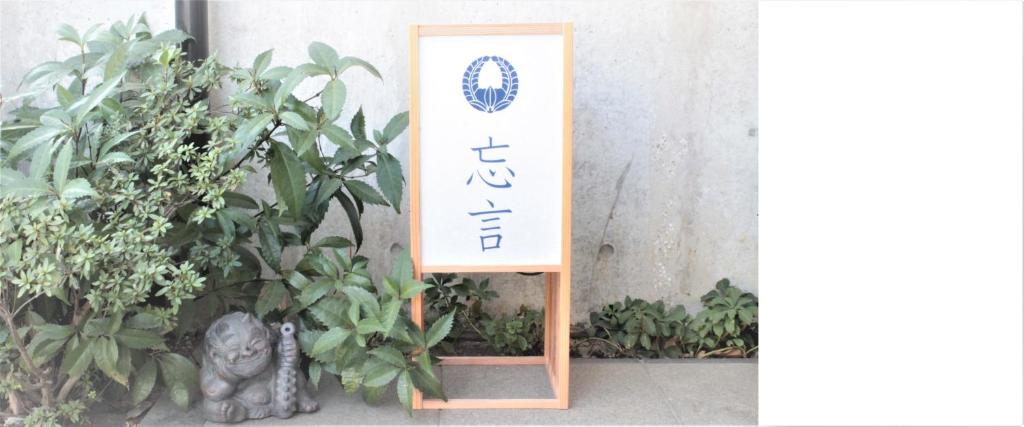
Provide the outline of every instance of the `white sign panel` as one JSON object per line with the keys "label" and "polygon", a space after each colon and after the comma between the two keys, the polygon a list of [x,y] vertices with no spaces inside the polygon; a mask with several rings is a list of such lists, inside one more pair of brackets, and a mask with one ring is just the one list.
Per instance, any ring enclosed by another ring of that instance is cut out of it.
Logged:
{"label": "white sign panel", "polygon": [[419,40],[419,124],[421,260],[423,266],[557,265],[561,263],[562,213],[564,47],[562,35],[462,35],[423,37]]}

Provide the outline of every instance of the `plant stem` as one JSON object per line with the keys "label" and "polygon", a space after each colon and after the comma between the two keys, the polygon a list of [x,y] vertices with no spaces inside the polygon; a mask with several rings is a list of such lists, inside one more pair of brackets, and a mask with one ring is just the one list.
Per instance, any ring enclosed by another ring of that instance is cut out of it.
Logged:
{"label": "plant stem", "polygon": [[735,347],[731,346],[730,347],[726,347],[722,348],[712,351],[704,353],[703,358],[707,358],[707,357],[723,353],[730,350],[736,349],[739,347]]}
{"label": "plant stem", "polygon": [[619,353],[625,354],[626,353],[624,349],[622,347],[615,343],[609,340],[603,338],[595,337],[585,337],[581,339],[584,340],[595,340],[602,341],[611,345],[615,347]]}
{"label": "plant stem", "polygon": [[21,304],[11,315],[12,318],[17,317],[18,314],[29,304],[34,300],[40,296],[42,294],[36,294]]}
{"label": "plant stem", "polygon": [[464,309],[461,314],[462,314],[467,323],[480,337],[484,338],[487,342],[493,346],[489,337],[482,332],[476,325],[476,322],[471,319],[468,313]]}
{"label": "plant stem", "polygon": [[80,376],[71,377],[65,382],[59,391],[57,397],[57,401],[61,402],[65,401],[68,396],[80,379],[82,375],[78,375]]}
{"label": "plant stem", "polygon": [[39,380],[44,385],[40,388],[43,406],[52,407],[52,390],[45,386],[46,378],[42,371],[35,365],[30,356],[23,339],[20,335],[12,317],[6,306],[0,306],[0,317],[2,317],[10,333],[10,337],[15,344],[22,359],[31,374]]}

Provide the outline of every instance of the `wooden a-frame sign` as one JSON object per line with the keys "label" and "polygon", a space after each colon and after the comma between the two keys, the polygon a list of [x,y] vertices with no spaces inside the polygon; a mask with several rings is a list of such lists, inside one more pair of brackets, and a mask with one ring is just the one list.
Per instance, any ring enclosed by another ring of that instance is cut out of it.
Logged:
{"label": "wooden a-frame sign", "polygon": [[[414,409],[538,408],[565,409],[569,407],[569,363],[572,141],[573,35],[571,23],[546,24],[470,25],[412,25],[410,33],[410,169],[411,253],[415,278],[431,273],[544,272],[545,283],[543,356],[517,357],[442,357],[441,365],[544,365],[549,378],[554,398],[477,398],[427,399],[415,389],[412,404]],[[412,319],[423,328],[423,299],[420,295],[411,302]]]}

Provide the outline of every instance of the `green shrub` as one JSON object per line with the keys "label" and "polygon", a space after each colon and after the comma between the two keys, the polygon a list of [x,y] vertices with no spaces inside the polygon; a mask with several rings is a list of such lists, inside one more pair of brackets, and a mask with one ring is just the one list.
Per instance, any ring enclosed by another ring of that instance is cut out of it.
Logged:
{"label": "green shrub", "polygon": [[[623,301],[608,304],[599,311],[590,313],[590,323],[573,325],[570,346],[574,354],[581,357],[617,358],[622,357],[645,358],[718,357],[750,356],[757,351],[757,297],[729,285],[728,279],[721,279],[715,288],[700,299],[706,308],[692,317],[681,304],[669,307],[659,300],[653,303],[628,297]],[[472,331],[480,336],[497,355],[518,355],[540,353],[543,336],[543,312],[522,306],[516,314],[496,317],[483,310],[481,303],[498,298],[497,292],[489,289],[488,278],[478,283],[465,278],[460,282],[455,274],[436,274],[425,282],[433,286],[424,293],[428,314],[450,312],[456,313],[452,332],[441,345],[448,354],[457,353],[457,346],[473,340]]]}
{"label": "green shrub", "polygon": [[728,279],[722,279],[717,283],[715,288],[700,298],[705,308],[694,318],[693,327],[696,336],[691,345],[692,352],[703,357],[722,353],[732,350],[739,350],[744,356],[757,350],[758,300],[756,296],[732,286]]}
{"label": "green shrub", "polygon": [[[209,291],[196,300],[193,311],[218,315],[233,305],[251,306],[263,320],[296,320],[300,327],[300,343],[304,354],[311,359],[307,372],[315,385],[324,371],[337,376],[350,393],[360,389],[366,401],[375,402],[392,382],[397,382],[398,399],[410,410],[413,388],[444,399],[429,351],[450,331],[453,314],[441,314],[425,333],[411,321],[407,302],[431,286],[413,279],[411,263],[407,252],[395,262],[393,272],[375,287],[366,268],[369,260],[355,253],[363,243],[361,221],[365,204],[390,206],[398,213],[404,185],[401,164],[389,151],[389,145],[408,127],[408,112],[396,113],[382,129],[371,131],[360,107],[345,128],[336,123],[346,103],[346,86],[342,79],[349,70],[360,69],[380,79],[380,73],[368,62],[352,57],[340,57],[334,49],[316,41],[307,47],[311,62],[292,67],[271,66],[273,51],[258,54],[251,67],[231,70],[231,76],[239,88],[229,97],[238,125],[232,138],[240,144],[229,164],[242,166],[252,162],[268,172],[276,200],[258,200],[243,196],[237,198],[238,206],[215,212],[211,221],[182,232],[200,239],[184,239],[188,252],[208,271]],[[333,200],[338,202],[351,224],[352,236],[329,236],[313,241],[312,237],[328,214]],[[292,93],[301,84],[322,84],[314,95],[301,100]],[[299,262],[291,264],[283,254],[290,247],[299,252]],[[254,273],[248,277],[232,276],[239,269]],[[261,264],[269,267],[269,273],[257,277]],[[372,178],[377,188],[366,182]],[[200,229],[204,224],[216,229]],[[331,144],[333,153],[323,145]],[[248,248],[257,247],[255,255]]]}
{"label": "green shrub", "polygon": [[543,344],[544,324],[544,315],[542,311],[531,309],[521,305],[517,312],[511,315],[504,315],[492,320],[482,320],[484,337],[495,351],[501,355],[514,356],[539,353]]}
{"label": "green shrub", "polygon": [[489,279],[483,279],[479,283],[469,278],[463,278],[456,283],[457,275],[453,274],[433,274],[425,283],[432,286],[424,292],[425,312],[425,318],[431,321],[442,316],[447,313],[455,313],[455,320],[452,330],[439,346],[447,354],[455,354],[455,344],[465,337],[467,332],[474,332],[484,338],[479,326],[482,321],[490,320],[491,316],[483,311],[482,304],[497,297],[498,293],[490,289]]}
{"label": "green shrub", "polygon": [[624,301],[607,305],[599,312],[591,312],[590,317],[590,325],[586,326],[586,340],[575,347],[579,354],[624,357],[664,357],[677,358],[683,355],[685,348],[685,339],[690,318],[682,304],[668,309],[662,301],[650,303],[642,299],[633,299],[627,296]]}
{"label": "green shrub", "polygon": [[[183,60],[178,44],[188,36],[176,30],[153,34],[144,17],[81,34],[67,25],[59,28],[60,39],[76,45],[80,53],[65,60],[43,63],[24,76],[24,93],[6,100],[23,102],[0,127],[0,248],[0,316],[3,320],[0,374],[9,411],[20,414],[31,412],[30,422],[44,424],[78,419],[87,404],[97,397],[94,390],[113,382],[133,404],[143,401],[160,381],[178,404],[188,405],[196,392],[196,368],[192,361],[170,351],[164,339],[175,326],[179,307],[204,286],[201,270],[166,243],[171,231],[185,221],[202,224],[224,205],[228,192],[244,180],[245,171],[225,167],[223,159],[236,145],[228,119],[210,116],[208,103],[200,94],[217,88],[226,71],[213,57],[199,66]],[[48,95],[58,100],[56,106],[34,106],[33,98]],[[189,142],[193,135],[204,135],[203,146]]]}
{"label": "green shrub", "polygon": [[498,297],[498,293],[490,288],[489,278],[477,282],[469,278],[460,278],[455,274],[435,274],[424,282],[431,286],[424,293],[427,320],[447,313],[454,313],[455,319],[451,334],[439,345],[446,354],[457,354],[456,346],[469,340],[482,339],[495,354],[510,356],[529,354],[538,354],[542,349],[544,312],[522,306],[514,314],[495,317],[483,310],[483,304]]}
{"label": "green shrub", "polygon": [[[270,67],[272,51],[261,53],[250,68],[228,68],[211,58],[197,65],[184,60],[178,44],[188,37],[178,30],[152,35],[144,18],[81,34],[64,25],[60,37],[79,46],[79,54],[63,62],[45,62],[25,76],[25,93],[5,99],[23,103],[0,128],[1,186],[0,223],[3,343],[0,347],[0,389],[16,414],[35,410],[29,419],[36,424],[78,420],[100,381],[119,383],[132,403],[141,402],[161,380],[174,401],[186,407],[195,398],[197,377],[194,362],[170,351],[169,343],[200,331],[209,321],[231,309],[251,309],[267,320],[291,319],[300,322],[300,340],[314,383],[324,371],[339,376],[348,391],[359,389],[372,402],[395,380],[400,400],[409,408],[413,388],[444,398],[429,352],[450,330],[453,316],[441,314],[425,332],[411,322],[406,302],[430,286],[414,280],[408,255],[399,258],[391,275],[376,287],[365,268],[368,260],[353,253],[362,245],[361,219],[366,204],[399,207],[404,181],[399,163],[386,147],[408,127],[408,113],[398,113],[380,130],[369,132],[360,108],[346,129],[335,124],[346,101],[345,72],[354,66],[380,78],[375,67],[355,57],[340,57],[328,46],[317,42],[308,47],[313,62],[293,67]],[[276,198],[272,203],[232,191],[253,171],[250,161],[268,169]],[[332,235],[314,242],[310,239],[326,216],[332,199],[340,203],[352,227],[351,239]],[[236,82],[228,115],[211,112],[206,95],[229,76]],[[302,82],[323,75],[327,82],[315,96],[301,101],[291,93]],[[31,105],[39,95],[53,95],[60,105],[42,108]],[[289,246],[302,250],[299,262],[291,266],[281,254]],[[335,145],[331,155],[321,146],[324,142]],[[373,177],[379,190],[362,181]],[[272,271],[262,276],[263,264]]]}

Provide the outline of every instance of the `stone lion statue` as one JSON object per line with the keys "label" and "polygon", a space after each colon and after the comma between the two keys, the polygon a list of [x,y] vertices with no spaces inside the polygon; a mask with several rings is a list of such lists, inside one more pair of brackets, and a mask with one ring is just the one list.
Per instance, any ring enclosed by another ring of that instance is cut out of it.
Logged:
{"label": "stone lion statue", "polygon": [[[231,423],[251,419],[259,419],[268,417],[287,418],[298,412],[312,412],[318,410],[318,404],[313,398],[308,388],[305,376],[298,368],[299,350],[295,337],[294,324],[286,323],[281,326],[279,334],[274,332],[251,314],[235,312],[221,317],[211,324],[205,335],[202,364],[200,372],[200,385],[203,395],[201,410],[204,417],[210,421]],[[274,348],[275,340],[277,349],[275,356]]]}

